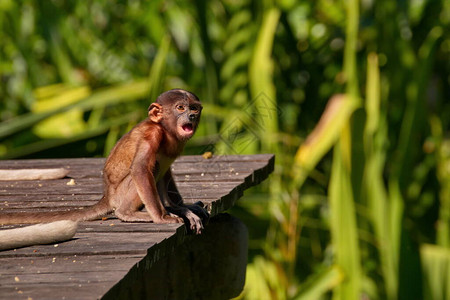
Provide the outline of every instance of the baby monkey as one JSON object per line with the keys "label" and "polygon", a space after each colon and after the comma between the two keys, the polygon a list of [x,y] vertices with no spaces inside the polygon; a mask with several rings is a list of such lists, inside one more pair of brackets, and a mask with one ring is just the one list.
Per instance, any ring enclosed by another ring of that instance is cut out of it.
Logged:
{"label": "baby monkey", "polygon": [[[184,204],[173,179],[170,168],[173,161],[181,154],[186,143],[194,135],[200,120],[202,106],[197,96],[190,92],[180,89],[175,89],[162,93],[148,109],[148,118],[137,125],[117,142],[106,161],[103,172],[104,194],[100,201],[95,205],[78,210],[61,212],[44,212],[0,213],[0,224],[23,224],[44,223],[62,220],[84,221],[96,219],[112,211],[121,221],[130,222],[178,223],[185,221],[191,230],[198,235],[203,231],[203,222],[207,220],[209,216],[202,203],[198,202],[190,205]],[[140,211],[144,206],[147,211]]]}

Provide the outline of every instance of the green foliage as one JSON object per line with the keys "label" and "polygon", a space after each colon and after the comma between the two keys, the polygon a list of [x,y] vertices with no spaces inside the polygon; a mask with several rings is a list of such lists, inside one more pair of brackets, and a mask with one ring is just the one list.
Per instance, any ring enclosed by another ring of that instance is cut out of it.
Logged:
{"label": "green foliage", "polygon": [[448,1],[356,1],[255,1],[108,1],[0,0],[0,158],[106,156],[119,137],[146,116],[146,107],[162,91],[177,87],[193,90],[201,99],[205,106],[201,127],[185,152],[198,154],[210,150],[218,154],[276,153],[275,173],[235,208],[234,212],[247,222],[251,234],[247,283],[241,299],[449,299],[450,193],[450,123],[450,5]]}
{"label": "green foliage", "polygon": [[424,286],[424,299],[428,299],[441,300],[450,299],[450,288],[447,283],[450,279],[450,250],[444,247],[433,245],[425,244],[421,246],[421,253],[423,270],[425,277],[423,284]]}

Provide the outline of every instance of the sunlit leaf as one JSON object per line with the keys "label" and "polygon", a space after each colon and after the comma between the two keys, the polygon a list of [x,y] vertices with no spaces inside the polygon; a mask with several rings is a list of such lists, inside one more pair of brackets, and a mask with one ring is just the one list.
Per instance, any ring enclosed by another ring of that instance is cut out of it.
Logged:
{"label": "sunlit leaf", "polygon": [[422,262],[422,266],[425,278],[424,283],[424,292],[423,299],[444,300],[450,300],[450,285],[448,284],[450,281],[450,249],[434,245],[425,244],[422,245],[420,250]]}
{"label": "sunlit leaf", "polygon": [[304,284],[300,288],[300,292],[295,298],[295,300],[312,300],[319,299],[324,296],[324,295],[343,281],[345,276],[338,266],[333,266],[315,275],[311,278]]}
{"label": "sunlit leaf", "polygon": [[299,186],[303,183],[310,171],[316,166],[319,161],[332,147],[339,137],[344,127],[357,107],[357,101],[353,98],[346,95],[336,95],[331,98],[317,125],[314,129],[308,136],[306,140],[299,148],[295,156],[295,164],[293,170],[294,183]]}
{"label": "sunlit leaf", "polygon": [[[69,137],[82,132],[87,128],[83,116],[83,111],[76,109],[71,110],[54,116],[42,121],[35,126],[33,130],[40,138],[54,138]],[[43,89],[42,89],[36,93],[42,96],[37,99],[32,108],[32,112],[37,113],[49,111],[75,103],[89,96],[91,90],[87,87],[78,87],[74,88],[66,88],[66,90],[59,90],[58,95],[47,97],[42,97],[45,93]]]}

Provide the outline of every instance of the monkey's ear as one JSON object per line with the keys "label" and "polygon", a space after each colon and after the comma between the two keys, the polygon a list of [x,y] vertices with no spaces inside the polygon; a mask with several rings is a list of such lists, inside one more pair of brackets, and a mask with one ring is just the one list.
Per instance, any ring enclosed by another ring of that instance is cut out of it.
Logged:
{"label": "monkey's ear", "polygon": [[148,115],[151,121],[152,121],[156,123],[162,122],[161,121],[163,117],[163,109],[161,105],[157,103],[152,103],[149,108]]}

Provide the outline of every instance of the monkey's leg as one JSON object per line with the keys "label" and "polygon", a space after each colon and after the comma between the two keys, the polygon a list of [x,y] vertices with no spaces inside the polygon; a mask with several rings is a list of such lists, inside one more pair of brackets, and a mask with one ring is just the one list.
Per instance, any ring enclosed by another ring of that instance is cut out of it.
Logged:
{"label": "monkey's leg", "polygon": [[[127,222],[144,222],[167,223],[183,223],[183,219],[175,215],[167,215],[170,219],[166,220],[168,222],[162,221],[155,222],[152,218],[148,212],[142,211],[137,208],[131,209],[128,207],[120,207],[115,210],[115,215],[121,220]],[[140,207],[142,207],[142,203],[138,196],[136,201],[141,203]]]}
{"label": "monkey's leg", "polygon": [[148,213],[140,211],[128,212],[130,211],[126,212],[120,210],[116,210],[115,213],[117,217],[121,220],[125,222],[151,222],[153,221]]}
{"label": "monkey's leg", "polygon": [[143,206],[136,189],[130,177],[123,180],[117,188],[114,193],[112,197],[112,201],[115,207],[115,215],[121,220],[127,222],[151,222],[152,220],[149,214],[144,212],[140,211]]}
{"label": "monkey's leg", "polygon": [[123,199],[120,206],[116,208],[115,212],[114,212],[117,217],[121,220],[125,222],[151,222],[152,220],[149,215],[145,213],[140,211],[142,205],[138,196],[131,198]]}
{"label": "monkey's leg", "polygon": [[[140,198],[136,188],[131,179],[132,178],[127,178],[121,183],[115,191],[113,198],[113,202],[115,203],[115,215],[121,220],[127,222],[154,222],[154,221],[149,213],[141,211],[141,210],[144,205]],[[180,218],[171,216],[167,222],[157,222],[160,223],[181,223],[184,221]]]}

